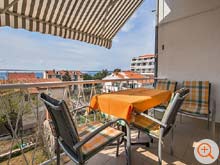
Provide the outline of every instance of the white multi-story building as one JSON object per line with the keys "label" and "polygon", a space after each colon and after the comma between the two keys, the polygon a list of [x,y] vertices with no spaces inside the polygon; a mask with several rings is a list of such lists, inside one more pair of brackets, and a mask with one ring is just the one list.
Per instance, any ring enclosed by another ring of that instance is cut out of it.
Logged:
{"label": "white multi-story building", "polygon": [[150,76],[154,75],[154,68],[155,60],[155,56],[151,54],[146,54],[148,55],[144,55],[137,57],[132,58],[131,64],[130,68],[131,66],[131,71],[133,71],[141,74],[146,76]]}
{"label": "white multi-story building", "polygon": [[109,75],[102,79],[105,80],[110,80],[125,79],[125,81],[117,82],[119,81],[111,82],[105,82],[103,86],[103,92],[112,92],[116,91],[121,90],[132,88],[136,88],[140,87],[145,83],[150,83],[150,81],[148,82],[141,80],[140,81],[136,80],[135,80],[128,82],[127,79],[133,79],[144,78],[144,76],[140,74],[132,72],[133,71],[121,71],[119,72],[114,72],[110,75]]}

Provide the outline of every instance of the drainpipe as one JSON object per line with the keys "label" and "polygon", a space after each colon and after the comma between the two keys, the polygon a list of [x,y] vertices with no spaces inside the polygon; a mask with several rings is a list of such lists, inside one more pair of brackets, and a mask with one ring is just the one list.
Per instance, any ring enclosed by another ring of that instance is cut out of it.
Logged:
{"label": "drainpipe", "polygon": [[157,7],[156,12],[156,18],[155,33],[155,61],[154,76],[157,77],[158,77],[158,31],[159,17],[159,0],[157,0],[156,9]]}

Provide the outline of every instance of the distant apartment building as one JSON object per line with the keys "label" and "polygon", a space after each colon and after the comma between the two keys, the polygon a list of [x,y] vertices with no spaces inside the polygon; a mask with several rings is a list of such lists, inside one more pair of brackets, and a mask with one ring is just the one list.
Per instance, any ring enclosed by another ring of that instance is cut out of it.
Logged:
{"label": "distant apartment building", "polygon": [[78,71],[66,70],[57,70],[59,71],[53,70],[47,70],[44,72],[44,76],[42,77],[50,79],[48,78],[60,78],[58,79],[63,80],[63,78],[66,73],[67,72],[68,72],[70,76],[72,81],[81,81],[83,80],[83,76],[82,72]]}
{"label": "distant apartment building", "polygon": [[154,68],[155,60],[155,56],[151,54],[146,54],[148,55],[144,55],[137,57],[132,58],[131,64],[130,69],[131,67],[131,71],[142,74],[142,75],[146,76],[150,76],[154,75]]}

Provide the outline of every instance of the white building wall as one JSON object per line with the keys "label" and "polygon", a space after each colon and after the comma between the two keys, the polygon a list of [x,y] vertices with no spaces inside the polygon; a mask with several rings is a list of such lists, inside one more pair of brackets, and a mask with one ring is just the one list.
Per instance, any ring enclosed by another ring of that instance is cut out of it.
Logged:
{"label": "white building wall", "polygon": [[[149,58],[137,57],[136,58],[132,58],[131,64],[130,68],[132,72],[133,71],[141,74],[146,76],[149,75],[154,75],[154,65],[155,59],[153,58],[154,59]],[[136,59],[135,61],[133,60]]]}
{"label": "white building wall", "polygon": [[[160,9],[159,18],[160,22],[159,27],[159,46],[158,77],[164,77],[181,82],[184,80],[208,80],[212,83],[211,98],[212,100],[216,101],[216,121],[220,122],[220,0],[160,0]],[[162,50],[162,45],[164,45],[164,50]]]}

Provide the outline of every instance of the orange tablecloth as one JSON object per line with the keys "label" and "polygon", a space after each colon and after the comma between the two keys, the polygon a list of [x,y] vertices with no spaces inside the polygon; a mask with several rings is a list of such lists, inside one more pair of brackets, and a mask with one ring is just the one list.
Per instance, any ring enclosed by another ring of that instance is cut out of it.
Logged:
{"label": "orange tablecloth", "polygon": [[136,89],[132,89],[120,91],[112,93],[97,95],[93,96],[91,100],[90,105],[93,109],[98,109],[103,112],[114,116],[117,117],[125,119],[129,122],[131,118],[131,114],[134,109],[137,111],[141,112],[146,111],[146,110],[161,104],[169,100],[171,96],[171,92],[166,90],[161,90],[142,88],[138,88]]}

